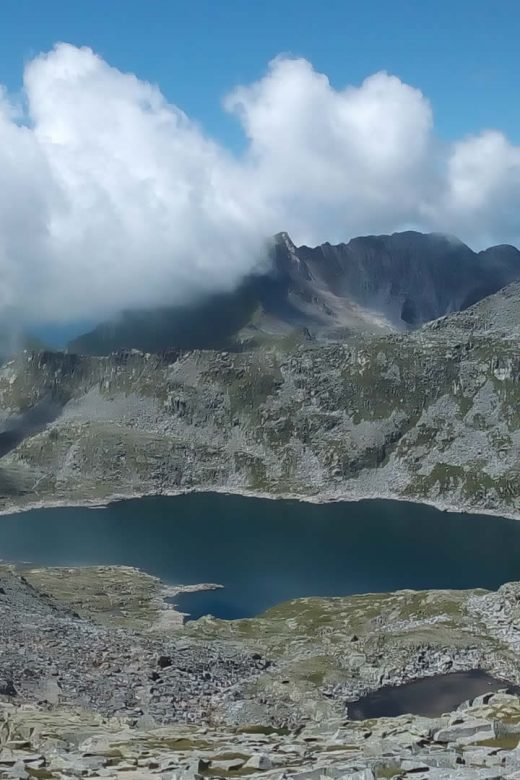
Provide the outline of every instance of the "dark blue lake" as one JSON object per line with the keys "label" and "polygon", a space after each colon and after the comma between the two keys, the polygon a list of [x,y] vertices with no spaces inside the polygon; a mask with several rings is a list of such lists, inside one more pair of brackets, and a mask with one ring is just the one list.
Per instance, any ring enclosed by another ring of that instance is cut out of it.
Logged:
{"label": "dark blue lake", "polygon": [[418,504],[378,500],[318,505],[282,500],[267,500],[208,493],[165,497],[151,497],[115,503],[100,509],[68,508],[37,510],[0,517],[0,559],[51,565],[122,564],[137,566],[171,584],[215,582],[225,586],[222,590],[185,595],[178,603],[195,618],[207,612],[225,618],[250,616],[286,599],[312,595],[326,596],[400,589],[497,587],[503,583],[520,578],[520,522],[500,517],[446,513]]}

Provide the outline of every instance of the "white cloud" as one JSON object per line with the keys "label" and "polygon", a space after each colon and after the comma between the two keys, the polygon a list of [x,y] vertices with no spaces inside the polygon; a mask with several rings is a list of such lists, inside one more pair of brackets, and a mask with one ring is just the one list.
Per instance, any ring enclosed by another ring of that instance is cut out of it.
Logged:
{"label": "white cloud", "polygon": [[385,73],[375,73],[358,86],[337,90],[305,60],[280,57],[271,63],[265,77],[251,85],[234,89],[224,106],[238,117],[249,140],[245,155],[239,160],[210,138],[178,108],[167,103],[158,88],[111,67],[91,51],[59,43],[53,51],[30,62],[24,74],[26,115],[21,118],[4,93],[0,94],[0,312],[31,323],[108,316],[126,307],[183,302],[209,290],[228,290],[265,260],[264,239],[274,232],[287,229],[297,242],[335,241],[368,232],[384,232],[409,227],[450,231],[473,243],[520,241],[517,215],[520,204],[520,150],[495,130],[447,145],[436,140],[430,103],[418,90]]}
{"label": "white cloud", "polygon": [[[272,63],[266,77],[254,85],[235,90],[226,101],[226,107],[238,115],[250,140],[249,158],[267,198],[277,204],[285,229],[310,242],[343,237],[361,232],[391,230],[417,216],[419,201],[424,198],[429,177],[432,115],[429,104],[419,91],[384,73],[378,73],[366,79],[359,88],[349,87],[342,91],[334,90],[324,75],[316,73],[306,60],[277,59]],[[324,236],[324,225],[333,235]]]}
{"label": "white cloud", "polygon": [[502,133],[495,131],[486,131],[477,136],[470,137],[454,144],[448,154],[445,191],[433,206],[437,221],[454,232],[458,231],[480,244],[492,242],[503,242],[508,240],[517,243],[520,238],[519,220],[520,196],[520,147],[513,146]]}
{"label": "white cloud", "polygon": [[3,196],[0,211],[2,246],[0,253],[0,288],[3,299],[22,309],[22,316],[53,320],[109,315],[125,307],[181,302],[210,289],[230,289],[262,258],[266,228],[261,213],[244,200],[243,179],[237,164],[176,108],[167,104],[158,89],[111,68],[88,49],[59,45],[54,51],[31,62],[24,73],[30,128],[14,124],[6,106],[0,128],[0,183]]}

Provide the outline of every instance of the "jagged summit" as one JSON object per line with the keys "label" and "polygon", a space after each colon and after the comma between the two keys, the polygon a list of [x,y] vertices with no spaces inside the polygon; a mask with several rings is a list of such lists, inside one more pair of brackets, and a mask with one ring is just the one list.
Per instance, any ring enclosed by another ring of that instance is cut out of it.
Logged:
{"label": "jagged summit", "polygon": [[282,231],[274,235],[274,242],[282,244],[294,250],[296,249],[296,246],[292,240],[288,232]]}
{"label": "jagged summit", "polygon": [[199,304],[181,308],[127,313],[115,322],[105,323],[71,343],[68,347],[73,351],[100,354],[123,348],[137,348],[153,352],[170,347],[197,348],[235,348],[243,343],[262,344],[274,339],[308,337],[331,340],[342,339],[355,332],[387,332],[413,329],[447,314],[465,309],[520,277],[520,250],[504,244],[476,253],[456,237],[439,233],[422,234],[413,230],[387,235],[372,235],[353,238],[349,242],[335,245],[325,243],[316,247],[296,246],[287,232],[277,233],[271,244],[272,263],[269,273],[249,277],[234,293],[216,295]]}

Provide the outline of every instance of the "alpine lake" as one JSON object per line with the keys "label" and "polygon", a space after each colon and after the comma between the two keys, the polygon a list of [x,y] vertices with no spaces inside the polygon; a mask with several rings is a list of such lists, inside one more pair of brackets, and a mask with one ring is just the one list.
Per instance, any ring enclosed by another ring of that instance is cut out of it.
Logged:
{"label": "alpine lake", "polygon": [[169,497],[149,497],[112,503],[102,508],[73,507],[38,509],[0,517],[0,558],[6,561],[26,561],[37,565],[72,566],[95,564],[117,564],[138,567],[169,584],[217,583],[223,588],[183,594],[175,599],[193,620],[207,613],[226,620],[253,616],[285,600],[307,596],[335,596],[406,589],[497,588],[503,583],[520,579],[520,522],[496,516],[449,513],[424,505],[384,500],[315,504],[289,500],[273,500],[214,493],[193,493]]}
{"label": "alpine lake", "polygon": [[[384,500],[314,504],[290,500],[273,500],[214,493],[193,493],[169,497],[148,497],[111,503],[103,508],[69,507],[33,510],[0,517],[0,558],[6,561],[26,562],[43,566],[126,565],[143,569],[170,585],[214,583],[223,587],[176,595],[175,603],[194,620],[208,613],[224,620],[254,616],[283,601],[306,596],[333,596],[411,589],[495,589],[506,582],[520,579],[520,522],[497,516],[447,513],[425,505]],[[446,674],[376,691],[351,704],[348,716],[354,719],[398,715],[404,712],[434,716],[473,696],[512,686],[477,669],[467,672]]]}

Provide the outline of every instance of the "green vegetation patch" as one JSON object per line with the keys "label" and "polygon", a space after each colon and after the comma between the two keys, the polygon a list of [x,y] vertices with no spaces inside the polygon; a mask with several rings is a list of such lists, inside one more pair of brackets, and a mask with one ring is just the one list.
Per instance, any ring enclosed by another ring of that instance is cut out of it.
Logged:
{"label": "green vegetation patch", "polygon": [[23,575],[27,582],[39,591],[46,594],[58,602],[66,605],[79,615],[104,625],[146,629],[152,627],[156,622],[162,600],[163,587],[160,581],[154,577],[131,567],[117,566],[86,566],[84,567],[60,567],[28,568],[23,570]]}

